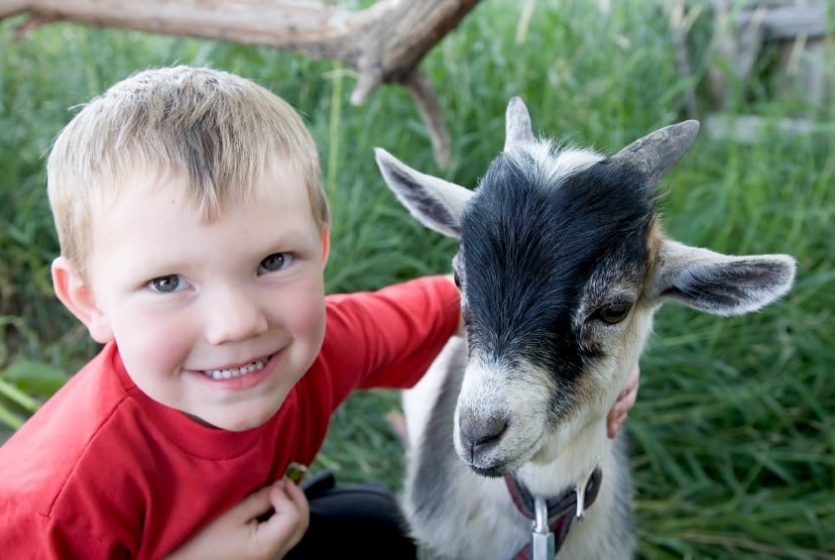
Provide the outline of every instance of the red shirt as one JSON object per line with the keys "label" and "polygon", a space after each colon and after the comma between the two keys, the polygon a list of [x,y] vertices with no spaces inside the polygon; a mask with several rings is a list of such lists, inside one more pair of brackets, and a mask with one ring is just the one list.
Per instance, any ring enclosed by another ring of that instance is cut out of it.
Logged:
{"label": "red shirt", "polygon": [[115,345],[111,342],[55,395],[0,449],[0,556],[11,559],[72,558],[163,558],[207,523],[257,489],[281,477],[290,461],[310,465],[321,445],[332,413],[355,387],[409,387],[417,382],[457,327],[459,319],[458,291],[445,277],[429,277],[374,292],[327,297],[327,326],[323,347],[312,367],[291,391],[279,411],[266,424],[240,433],[206,427],[146,396],[132,383],[124,368]]}

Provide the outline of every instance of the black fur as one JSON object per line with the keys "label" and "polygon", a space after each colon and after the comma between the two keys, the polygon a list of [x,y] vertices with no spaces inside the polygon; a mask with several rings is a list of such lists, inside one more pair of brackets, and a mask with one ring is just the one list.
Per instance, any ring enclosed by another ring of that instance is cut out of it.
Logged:
{"label": "black fur", "polygon": [[570,176],[554,178],[552,184],[542,184],[543,173],[537,169],[538,164],[527,154],[510,157],[504,154],[493,162],[462,218],[461,259],[464,269],[469,341],[472,350],[512,365],[521,359],[545,366],[556,375],[561,388],[569,392],[585,361],[598,357],[599,348],[584,344],[572,322],[578,299],[597,268],[610,261],[617,262],[618,270],[643,270],[647,260],[646,233],[654,215],[655,200],[642,174],[624,165],[605,160]]}

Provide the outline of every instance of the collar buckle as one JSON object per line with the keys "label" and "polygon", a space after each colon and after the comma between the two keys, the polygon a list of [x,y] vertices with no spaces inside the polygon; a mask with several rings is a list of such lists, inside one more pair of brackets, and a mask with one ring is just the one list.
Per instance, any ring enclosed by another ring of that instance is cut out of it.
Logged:
{"label": "collar buckle", "polygon": [[549,524],[548,513],[548,506],[546,500],[540,496],[536,496],[534,499],[535,518],[532,524],[532,528],[530,542],[530,556],[531,560],[552,560],[556,554],[555,537]]}
{"label": "collar buckle", "polygon": [[602,471],[597,465],[590,472],[582,486],[578,485],[564,493],[548,499],[542,496],[535,496],[520,482],[512,475],[505,476],[505,482],[512,500],[520,514],[532,521],[531,539],[529,545],[524,546],[513,558],[539,560],[543,558],[552,559],[563,543],[574,519],[582,519],[586,511],[595,501],[602,483]]}

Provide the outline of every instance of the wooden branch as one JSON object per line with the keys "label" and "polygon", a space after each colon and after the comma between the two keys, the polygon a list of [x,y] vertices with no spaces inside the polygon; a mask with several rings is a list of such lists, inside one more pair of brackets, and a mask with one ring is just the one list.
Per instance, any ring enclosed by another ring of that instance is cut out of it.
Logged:
{"label": "wooden branch", "polygon": [[741,28],[749,26],[753,23],[763,28],[763,40],[770,41],[785,39],[793,39],[801,34],[810,37],[825,37],[829,30],[827,22],[827,10],[824,0],[800,2],[795,5],[778,4],[766,10],[764,6],[760,7],[762,14],[756,22],[751,21],[757,17],[757,9],[751,8],[741,11],[736,18],[736,25]]}
{"label": "wooden branch", "polygon": [[479,0],[381,0],[366,9],[352,12],[335,5],[317,1],[277,0],[0,0],[0,20],[24,12],[32,18],[20,26],[20,34],[42,23],[64,21],[123,28],[162,34],[191,36],[247,44],[256,44],[298,52],[313,57],[337,60],[357,70],[358,80],[351,97],[352,104],[363,104],[380,84],[393,83],[405,86],[417,104],[429,130],[438,165],[445,168],[449,157],[449,136],[441,118],[437,98],[427,80],[414,72],[423,57],[476,6]]}
{"label": "wooden branch", "polygon": [[433,89],[427,77],[418,69],[416,68],[406,76],[401,81],[413,99],[429,131],[435,131],[430,136],[436,162],[442,169],[448,164],[451,154],[451,140],[442,119],[438,102]]}

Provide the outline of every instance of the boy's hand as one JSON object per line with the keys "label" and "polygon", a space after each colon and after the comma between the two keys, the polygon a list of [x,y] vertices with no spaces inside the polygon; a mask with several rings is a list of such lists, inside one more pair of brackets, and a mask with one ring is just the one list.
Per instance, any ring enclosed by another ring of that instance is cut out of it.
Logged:
{"label": "boy's hand", "polygon": [[638,391],[640,371],[638,365],[636,364],[629,377],[621,393],[607,415],[607,434],[609,438],[614,438],[626,419],[629,411],[634,405],[636,401]]}
{"label": "boy's hand", "polygon": [[[230,559],[274,560],[283,558],[301,539],[309,525],[309,506],[303,491],[286,478],[255,492],[211,523],[198,534],[170,555],[167,560],[194,560]],[[266,520],[258,520],[272,509],[274,513]]]}

